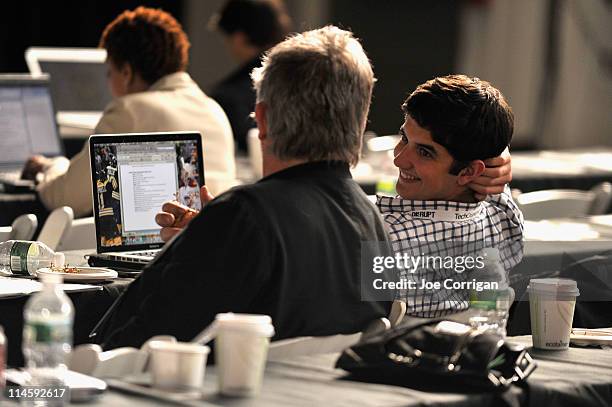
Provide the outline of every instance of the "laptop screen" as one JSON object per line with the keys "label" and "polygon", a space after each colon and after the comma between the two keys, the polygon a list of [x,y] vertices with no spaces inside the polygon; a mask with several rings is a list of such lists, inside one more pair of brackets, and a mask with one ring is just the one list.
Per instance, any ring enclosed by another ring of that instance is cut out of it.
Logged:
{"label": "laptop screen", "polygon": [[24,54],[29,70],[33,74],[47,73],[51,75],[51,94],[57,111],[102,111],[111,100],[112,96],[107,85],[105,60],[107,55],[105,49],[91,48],[29,47]]}
{"label": "laptop screen", "polygon": [[0,165],[22,165],[31,155],[38,154],[50,156],[62,155],[62,147],[55,121],[55,114],[49,91],[49,81],[47,76],[34,78],[29,75],[0,75]]}
{"label": "laptop screen", "polygon": [[161,209],[163,203],[170,200],[176,200],[185,205],[197,210],[201,209],[199,189],[204,181],[201,137],[199,133],[149,133],[147,134],[97,135],[90,137],[90,153],[98,252],[137,250],[160,247],[163,243],[159,234],[160,228],[155,222],[155,216]]}
{"label": "laptop screen", "polygon": [[106,66],[102,63],[70,61],[42,61],[41,59],[40,64],[41,70],[51,75],[51,93],[55,104],[58,111],[103,111],[107,104],[111,101],[112,97],[106,81]]}

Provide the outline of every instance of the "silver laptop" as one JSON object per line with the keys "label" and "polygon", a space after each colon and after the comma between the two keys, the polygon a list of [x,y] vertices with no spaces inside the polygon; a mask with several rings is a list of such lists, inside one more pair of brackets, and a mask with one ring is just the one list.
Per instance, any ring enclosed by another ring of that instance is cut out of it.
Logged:
{"label": "silver laptop", "polygon": [[104,63],[106,59],[106,53],[105,49],[87,48],[65,48],[43,47],[29,47],[24,54],[28,68],[33,75],[39,75],[47,72],[51,77],[51,94],[57,110],[63,112],[103,111],[105,107],[111,100],[112,96],[106,82],[106,67]]}
{"label": "silver laptop", "polygon": [[33,155],[57,156],[63,154],[63,148],[56,125],[54,108],[50,94],[48,75],[34,76],[27,74],[0,74],[0,182],[5,188],[5,192],[10,187],[23,186],[30,190],[34,186],[32,182],[19,180],[22,168],[27,159]]}
{"label": "silver laptop", "polygon": [[151,261],[163,244],[159,234],[160,228],[155,222],[155,216],[160,210],[163,203],[170,200],[175,200],[194,209],[201,210],[200,187],[204,182],[204,170],[200,132],[173,132],[167,133],[96,135],[89,137],[89,144],[97,250],[97,254],[89,256],[89,264],[97,266],[104,266],[126,271],[138,271]]}

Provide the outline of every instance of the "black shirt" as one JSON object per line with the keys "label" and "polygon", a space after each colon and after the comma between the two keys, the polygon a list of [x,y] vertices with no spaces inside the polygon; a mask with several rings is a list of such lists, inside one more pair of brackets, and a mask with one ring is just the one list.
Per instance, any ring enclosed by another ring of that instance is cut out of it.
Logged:
{"label": "black shirt", "polygon": [[170,334],[182,341],[191,340],[221,312],[270,314],[276,331],[275,339],[302,336],[318,336],[353,333],[364,329],[374,319],[387,315],[389,303],[360,301],[360,246],[362,241],[388,241],[379,213],[351,177],[348,164],[341,162],[317,162],[295,166],[273,174],[254,184],[235,188],[214,199],[202,211],[154,262],[146,268],[121,297],[104,329],[102,341],[106,349],[122,346],[139,346],[153,335]]}

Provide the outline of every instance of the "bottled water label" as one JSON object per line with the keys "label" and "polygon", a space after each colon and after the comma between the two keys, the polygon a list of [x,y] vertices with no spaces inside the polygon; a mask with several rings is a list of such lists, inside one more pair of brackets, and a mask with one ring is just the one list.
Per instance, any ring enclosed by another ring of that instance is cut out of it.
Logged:
{"label": "bottled water label", "polygon": [[10,266],[11,270],[14,274],[27,275],[32,274],[29,272],[27,262],[28,256],[32,256],[37,254],[37,246],[32,244],[32,242],[23,241],[23,242],[18,241],[13,243],[10,252]]}
{"label": "bottled water label", "polygon": [[470,294],[470,306],[477,309],[486,310],[496,310],[497,302],[499,294],[495,291],[491,290],[486,290],[481,292],[471,291]]}
{"label": "bottled water label", "polygon": [[36,343],[40,344],[53,343],[72,343],[71,321],[63,319],[54,320],[48,319],[42,320],[27,320],[24,327],[24,341],[31,344]]}

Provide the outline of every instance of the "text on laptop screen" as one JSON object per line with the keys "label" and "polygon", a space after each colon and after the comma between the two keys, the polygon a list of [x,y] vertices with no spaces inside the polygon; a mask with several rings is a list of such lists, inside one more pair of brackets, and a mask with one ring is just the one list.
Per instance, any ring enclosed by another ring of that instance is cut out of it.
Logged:
{"label": "text on laptop screen", "polygon": [[53,108],[47,84],[22,84],[0,83],[0,163],[4,164],[11,163],[17,163],[21,164],[34,154],[40,154],[52,156],[61,154],[61,147],[56,128]]}
{"label": "text on laptop screen", "polygon": [[106,66],[102,63],[67,61],[40,61],[41,70],[46,73],[49,73],[51,78],[51,92],[55,106],[58,111],[102,111],[112,98],[110,91],[106,82]]}
{"label": "text on laptop screen", "polygon": [[185,205],[197,210],[201,209],[199,189],[203,178],[199,172],[197,142],[192,140],[177,140],[127,143],[105,143],[97,144],[93,147],[96,184],[100,245],[104,247],[119,246],[132,246],[158,243],[162,242],[159,233],[160,228],[155,222],[155,216],[160,210],[163,203],[170,200],[176,200]]}

